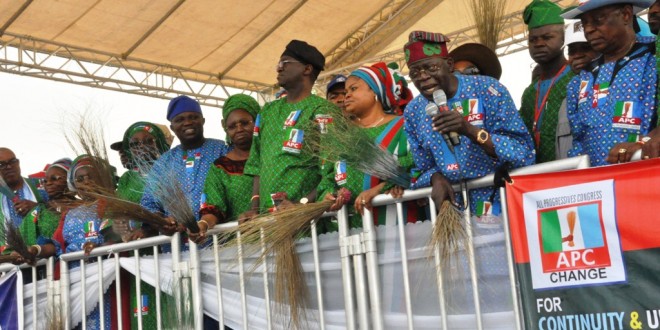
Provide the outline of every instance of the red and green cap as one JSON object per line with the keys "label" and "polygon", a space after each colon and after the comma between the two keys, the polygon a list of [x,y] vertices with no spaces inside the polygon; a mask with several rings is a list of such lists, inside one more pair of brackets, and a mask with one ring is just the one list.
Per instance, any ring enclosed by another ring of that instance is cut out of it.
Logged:
{"label": "red and green cap", "polygon": [[448,51],[446,43],[450,41],[448,37],[440,33],[436,33],[420,31],[412,31],[409,36],[409,40],[404,47],[404,51],[407,64],[410,64],[426,58],[437,57],[445,58],[448,57]]}

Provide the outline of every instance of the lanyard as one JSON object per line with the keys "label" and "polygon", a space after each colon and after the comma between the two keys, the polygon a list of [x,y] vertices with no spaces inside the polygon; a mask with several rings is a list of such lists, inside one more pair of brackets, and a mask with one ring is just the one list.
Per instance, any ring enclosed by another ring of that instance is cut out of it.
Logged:
{"label": "lanyard", "polygon": [[546,107],[547,100],[554,84],[560,75],[565,71],[567,64],[564,64],[562,67],[555,75],[552,79],[548,88],[543,97],[541,104],[538,103],[541,86],[541,81],[545,79],[539,79],[538,83],[538,87],[536,91],[535,103],[534,105],[535,111],[534,116],[533,129],[535,141],[538,147],[540,143],[540,132],[537,125],[543,111]]}
{"label": "lanyard", "polygon": [[[645,44],[636,43],[631,49],[628,54],[616,62],[614,67],[612,75],[609,81],[609,87],[612,87],[612,84],[616,76],[623,67],[630,61],[641,57],[650,52],[649,47]],[[594,78],[594,84],[597,82],[599,73],[601,68],[604,63],[604,56],[601,55],[598,59],[597,62],[598,65],[591,70],[592,74]]]}

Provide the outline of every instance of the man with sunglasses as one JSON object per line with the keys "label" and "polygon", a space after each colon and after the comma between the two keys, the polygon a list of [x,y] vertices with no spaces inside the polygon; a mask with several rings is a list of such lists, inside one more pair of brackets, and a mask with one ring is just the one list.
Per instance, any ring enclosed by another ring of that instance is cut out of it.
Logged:
{"label": "man with sunglasses", "polygon": [[[585,37],[593,49],[601,54],[592,64],[589,70],[583,71],[569,83],[567,94],[567,108],[573,136],[573,148],[569,151],[569,156],[589,154],[592,167],[625,161],[632,156],[632,147],[635,143],[644,144],[644,137],[649,133],[656,110],[656,89],[657,83],[656,60],[653,53],[655,38],[636,36],[635,25],[635,14],[652,4],[654,0],[608,0],[594,1],[581,1],[577,7],[562,14],[564,18],[579,18],[584,29]],[[628,144],[614,146],[624,142]]]}
{"label": "man with sunglasses", "polygon": [[[0,148],[0,175],[8,187],[2,187],[3,192],[0,205],[0,224],[4,224],[4,221],[10,220],[16,227],[20,227],[24,216],[38,204],[47,201],[47,196],[43,190],[37,189],[36,181],[24,179],[21,174],[20,162],[13,151],[7,148]],[[10,199],[10,195],[14,195]]]}
{"label": "man with sunglasses", "polygon": [[244,168],[244,174],[253,177],[253,195],[251,199],[251,209],[245,217],[250,217],[261,211],[274,210],[280,205],[314,200],[316,188],[321,179],[321,165],[317,157],[305,146],[314,135],[309,130],[311,126],[323,132],[323,128],[332,123],[332,116],[339,113],[339,109],[327,100],[312,94],[312,88],[320,72],[324,69],[325,57],[317,48],[303,41],[292,40],[281,55],[276,67],[278,85],[286,90],[286,96],[265,105],[257,118],[254,128],[254,136],[249,158]]}
{"label": "man with sunglasses", "polygon": [[[431,186],[433,198],[438,209],[444,200],[456,201],[452,184],[490,174],[505,164],[513,168],[534,164],[534,152],[532,140],[520,117],[508,90],[499,82],[489,76],[452,74],[453,59],[448,56],[446,44],[449,39],[440,33],[413,31],[404,50],[411,80],[421,93],[408,104],[404,113],[406,131],[416,165],[421,173],[412,187],[417,188]],[[499,196],[493,187],[470,190],[470,208],[477,217],[477,221],[501,227]],[[441,134],[458,133],[458,144],[450,146]],[[427,116],[427,108],[441,106],[437,115]],[[436,105],[435,97],[444,91],[446,101]]]}
{"label": "man with sunglasses", "polygon": [[574,75],[571,70],[564,55],[564,20],[560,15],[562,10],[557,4],[548,0],[534,0],[524,9],[523,18],[529,29],[528,39],[529,51],[532,58],[537,64],[541,75],[531,83],[524,91],[521,104],[520,113],[527,128],[534,139],[536,152],[536,162],[540,163],[565,158],[572,145],[570,127],[566,112],[566,87]]}

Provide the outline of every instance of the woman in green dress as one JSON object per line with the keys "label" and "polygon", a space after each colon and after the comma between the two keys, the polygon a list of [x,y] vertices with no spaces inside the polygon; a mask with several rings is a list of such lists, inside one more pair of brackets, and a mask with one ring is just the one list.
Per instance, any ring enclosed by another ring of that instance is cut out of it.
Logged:
{"label": "woman in green dress", "polygon": [[[163,131],[156,124],[142,121],[135,123],[128,127],[124,134],[122,142],[122,148],[128,159],[129,170],[122,175],[119,181],[116,193],[118,197],[139,204],[144,190],[146,176],[151,166],[160,156],[170,148]],[[144,329],[155,328],[157,320],[155,310],[155,288],[141,281],[141,301],[142,325]],[[130,311],[124,311],[125,316],[130,315],[131,328],[137,328],[137,303],[134,277],[123,274],[126,280],[130,281],[130,294],[123,292],[122,297],[130,297]],[[134,240],[144,237],[158,234],[158,229],[142,227],[140,222],[131,222],[130,226],[131,234],[128,240]],[[153,250],[148,248],[141,251],[140,255],[151,255]],[[127,306],[129,302],[123,301],[122,305]]]}
{"label": "woman in green dress", "polygon": [[243,170],[250,153],[252,143],[255,120],[261,108],[255,99],[245,94],[237,94],[229,97],[224,104],[222,125],[227,135],[226,141],[233,147],[231,151],[215,160],[207,175],[200,211],[201,219],[199,220],[200,234],[189,234],[190,239],[201,241],[205,239],[206,231],[215,225],[224,222],[237,220],[239,215],[249,210],[252,192],[252,178],[243,174]]}
{"label": "woman in green dress", "polygon": [[[352,72],[346,80],[346,95],[344,103],[347,112],[354,116],[353,122],[363,128],[364,132],[378,145],[396,157],[401,167],[409,171],[413,169],[413,162],[403,125],[404,121],[403,117],[394,115],[400,98],[400,89],[396,84],[391,70],[384,63],[380,62],[368,67],[362,67]],[[371,202],[375,196],[384,193],[388,193],[397,198],[401,196],[404,188],[393,185],[375,177],[359,171],[349,164],[343,161],[338,161],[332,166],[328,166],[326,173],[318,189],[320,199],[336,201],[331,210],[339,209],[344,204],[352,204],[355,211],[350,217],[350,227],[362,227],[362,216],[365,208],[373,211],[375,225],[392,225],[396,223],[396,205],[372,208]],[[414,222],[424,216],[424,212],[420,210],[416,203],[404,203],[404,214],[408,222]],[[336,192],[342,188],[350,190],[352,197],[350,201],[343,200],[342,194]]]}

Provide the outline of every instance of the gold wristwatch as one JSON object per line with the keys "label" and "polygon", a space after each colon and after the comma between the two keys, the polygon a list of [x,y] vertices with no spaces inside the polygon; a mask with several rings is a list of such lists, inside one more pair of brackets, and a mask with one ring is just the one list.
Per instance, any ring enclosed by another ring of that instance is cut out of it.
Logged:
{"label": "gold wristwatch", "polygon": [[477,134],[477,142],[482,145],[486,143],[486,141],[490,138],[490,134],[484,129],[480,129]]}

